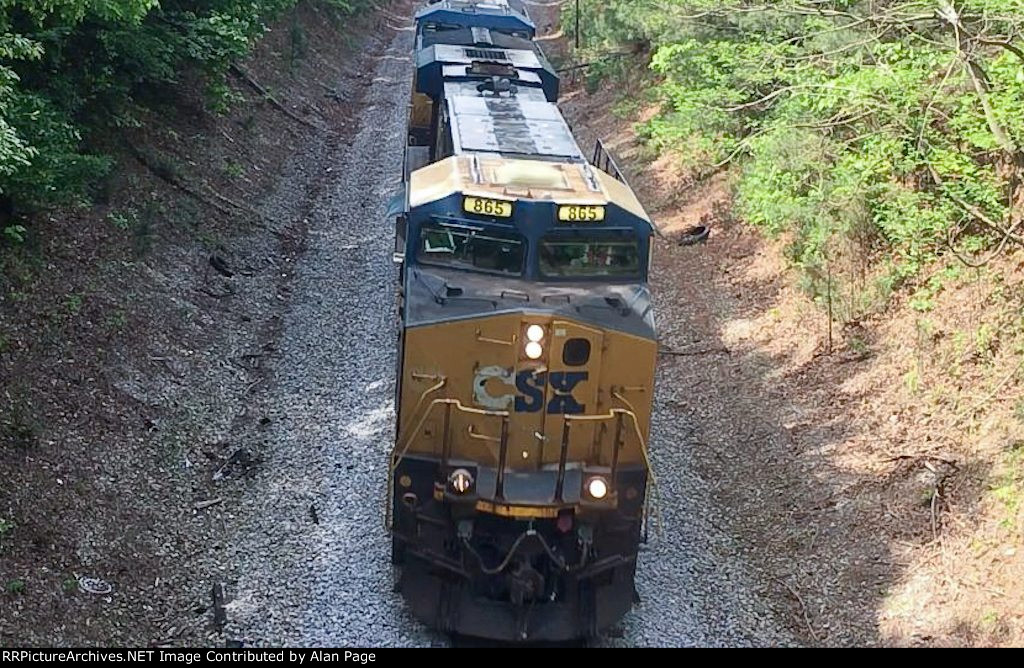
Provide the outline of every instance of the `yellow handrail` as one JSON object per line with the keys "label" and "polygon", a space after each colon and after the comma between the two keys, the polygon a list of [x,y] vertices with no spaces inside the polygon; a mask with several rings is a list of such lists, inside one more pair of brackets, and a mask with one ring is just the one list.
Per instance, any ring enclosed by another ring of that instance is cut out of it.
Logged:
{"label": "yellow handrail", "polygon": [[611,394],[631,408],[627,409],[617,408],[610,409],[609,413],[604,415],[583,415],[565,416],[565,421],[599,421],[613,419],[618,415],[627,415],[630,419],[640,446],[640,450],[643,457],[645,466],[650,482],[650,488],[653,492],[653,511],[657,521],[658,536],[662,535],[663,524],[660,509],[660,490],[658,486],[658,482],[651,463],[646,442],[639,427],[639,421],[630,403],[617,392]]}
{"label": "yellow handrail", "polygon": [[[449,405],[464,413],[493,417],[509,418],[510,412],[480,409],[465,406],[457,399],[439,398],[433,400],[427,405],[415,427],[404,434],[405,438],[398,438],[391,454],[388,468],[385,516],[385,529],[391,531],[393,518],[392,509],[394,494],[394,474],[399,463],[404,457],[420,429],[435,407],[439,405]],[[653,511],[657,521],[657,530],[660,537],[663,532],[663,523],[660,511],[660,490],[649,456],[647,445],[640,428],[638,419],[630,403],[616,391],[611,394],[631,408],[630,409],[614,408],[604,415],[564,415],[565,422],[603,421],[613,419],[620,415],[625,415],[629,417],[639,444],[650,483],[649,489],[653,491]],[[417,410],[427,394],[440,388],[446,382],[443,378],[438,384],[424,392],[417,404]],[[470,425],[469,436],[483,440],[494,438],[474,433]],[[442,438],[447,439],[449,434],[445,433]],[[404,446],[398,447],[404,441]]]}
{"label": "yellow handrail", "polygon": [[490,337],[484,336],[481,330],[477,329],[476,332],[476,337],[478,341],[482,342],[508,346],[515,346],[517,338],[514,334],[511,340],[507,341]]}
{"label": "yellow handrail", "polygon": [[[415,379],[432,380],[437,380],[436,384],[430,387],[423,392],[417,401],[411,413],[412,417],[416,415],[420,409],[421,405],[428,395],[442,388],[446,384],[447,380],[446,376],[435,377],[427,376],[420,374],[414,374],[411,376]],[[396,406],[397,411],[399,407]]]}
{"label": "yellow handrail", "polygon": [[[402,438],[396,439],[396,444],[391,453],[390,457],[387,480],[387,491],[385,519],[385,529],[390,530],[392,526],[392,514],[394,473],[397,468],[398,464],[405,455],[423,424],[437,405],[451,405],[461,412],[479,415],[505,418],[509,417],[509,413],[505,411],[484,410],[465,406],[457,399],[438,398],[430,402],[425,409],[415,428],[408,432],[404,446],[399,448]],[[446,432],[444,439],[449,436]]]}

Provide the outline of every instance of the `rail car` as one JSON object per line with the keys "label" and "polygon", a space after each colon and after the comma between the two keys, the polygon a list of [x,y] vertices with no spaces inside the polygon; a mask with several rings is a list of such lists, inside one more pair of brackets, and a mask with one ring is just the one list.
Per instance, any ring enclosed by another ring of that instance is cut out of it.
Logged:
{"label": "rail car", "polygon": [[395,444],[389,459],[386,522],[392,538],[392,560],[401,568],[397,586],[412,612],[427,625],[446,632],[505,641],[563,641],[593,636],[619,621],[635,602],[634,578],[653,482],[647,450],[657,348],[653,304],[647,283],[654,226],[600,143],[591,161],[584,156],[556,105],[558,78],[533,39],[534,27],[522,9],[499,0],[477,3],[442,0],[417,12],[414,80],[402,187],[388,214],[395,226],[398,320]]}

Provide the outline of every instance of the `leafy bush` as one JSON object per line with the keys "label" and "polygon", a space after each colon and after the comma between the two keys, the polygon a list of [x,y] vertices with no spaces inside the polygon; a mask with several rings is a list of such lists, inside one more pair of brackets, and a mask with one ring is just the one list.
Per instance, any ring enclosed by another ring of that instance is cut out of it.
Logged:
{"label": "leafy bush", "polygon": [[738,213],[751,224],[790,240],[790,258],[807,273],[809,289],[818,294],[831,264],[840,269],[849,247],[877,260],[896,282],[914,279],[924,266],[945,252],[962,256],[1024,240],[1024,0],[782,0],[770,3],[750,0],[592,0],[584,3],[585,60],[594,60],[626,41],[645,40],[652,44],[650,66],[662,112],[641,127],[641,135],[654,149],[675,155],[682,165],[704,173],[711,167],[735,167]]}
{"label": "leafy bush", "polygon": [[[295,0],[6,0],[0,6],[0,243],[24,239],[27,214],[40,208],[80,200],[109,167],[109,159],[90,150],[88,138],[98,130],[137,125],[137,108],[170,97],[184,72],[193,71],[206,75],[211,110],[223,111],[235,98],[224,79],[231,63],[245,56],[267,29],[267,23],[294,5]],[[328,0],[337,11],[354,12],[372,6],[375,0]]]}

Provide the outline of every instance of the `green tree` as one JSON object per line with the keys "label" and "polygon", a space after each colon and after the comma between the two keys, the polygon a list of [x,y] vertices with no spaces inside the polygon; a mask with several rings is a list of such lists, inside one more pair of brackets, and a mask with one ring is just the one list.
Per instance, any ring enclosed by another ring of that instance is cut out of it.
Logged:
{"label": "green tree", "polygon": [[[152,104],[180,83],[182,72],[199,72],[207,78],[212,107],[219,108],[232,98],[224,80],[231,64],[244,57],[267,29],[268,22],[296,4],[294,0],[29,0],[0,0],[0,232],[0,242],[23,239],[28,215],[37,210],[84,198],[93,182],[109,168],[110,160],[90,149],[90,136],[101,130],[136,124],[138,106]],[[334,0],[327,3],[339,11],[356,11],[374,5],[374,0]]]}
{"label": "green tree", "polygon": [[953,252],[970,264],[985,259],[968,253],[986,246],[994,253],[1024,241],[1021,226],[1024,208],[1024,0],[782,0],[774,3],[743,0],[595,0],[584,3],[590,59],[624,40],[647,40],[653,45],[650,63],[663,113],[644,125],[641,133],[657,151],[671,151],[685,165],[702,172],[729,167],[737,169],[737,205],[742,217],[770,233],[790,237],[790,258],[807,272],[809,288],[820,292],[829,262],[841,248],[857,247],[859,255],[882,259],[897,282],[914,276],[937,255]]}

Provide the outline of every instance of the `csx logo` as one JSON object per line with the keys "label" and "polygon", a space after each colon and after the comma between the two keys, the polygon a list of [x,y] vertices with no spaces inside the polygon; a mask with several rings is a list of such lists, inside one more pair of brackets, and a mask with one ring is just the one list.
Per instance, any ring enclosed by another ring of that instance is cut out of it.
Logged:
{"label": "csx logo", "polygon": [[[546,412],[550,414],[582,414],[585,410],[585,405],[579,403],[573,395],[573,390],[582,382],[588,379],[588,371],[537,373],[528,370],[519,372],[513,381],[511,370],[500,367],[493,366],[478,369],[474,381],[474,398],[477,404],[493,409],[506,410],[512,405],[516,413],[535,413],[545,409],[546,388],[551,388],[550,397],[547,401]],[[503,394],[494,393],[494,386],[499,383],[510,391]]]}

